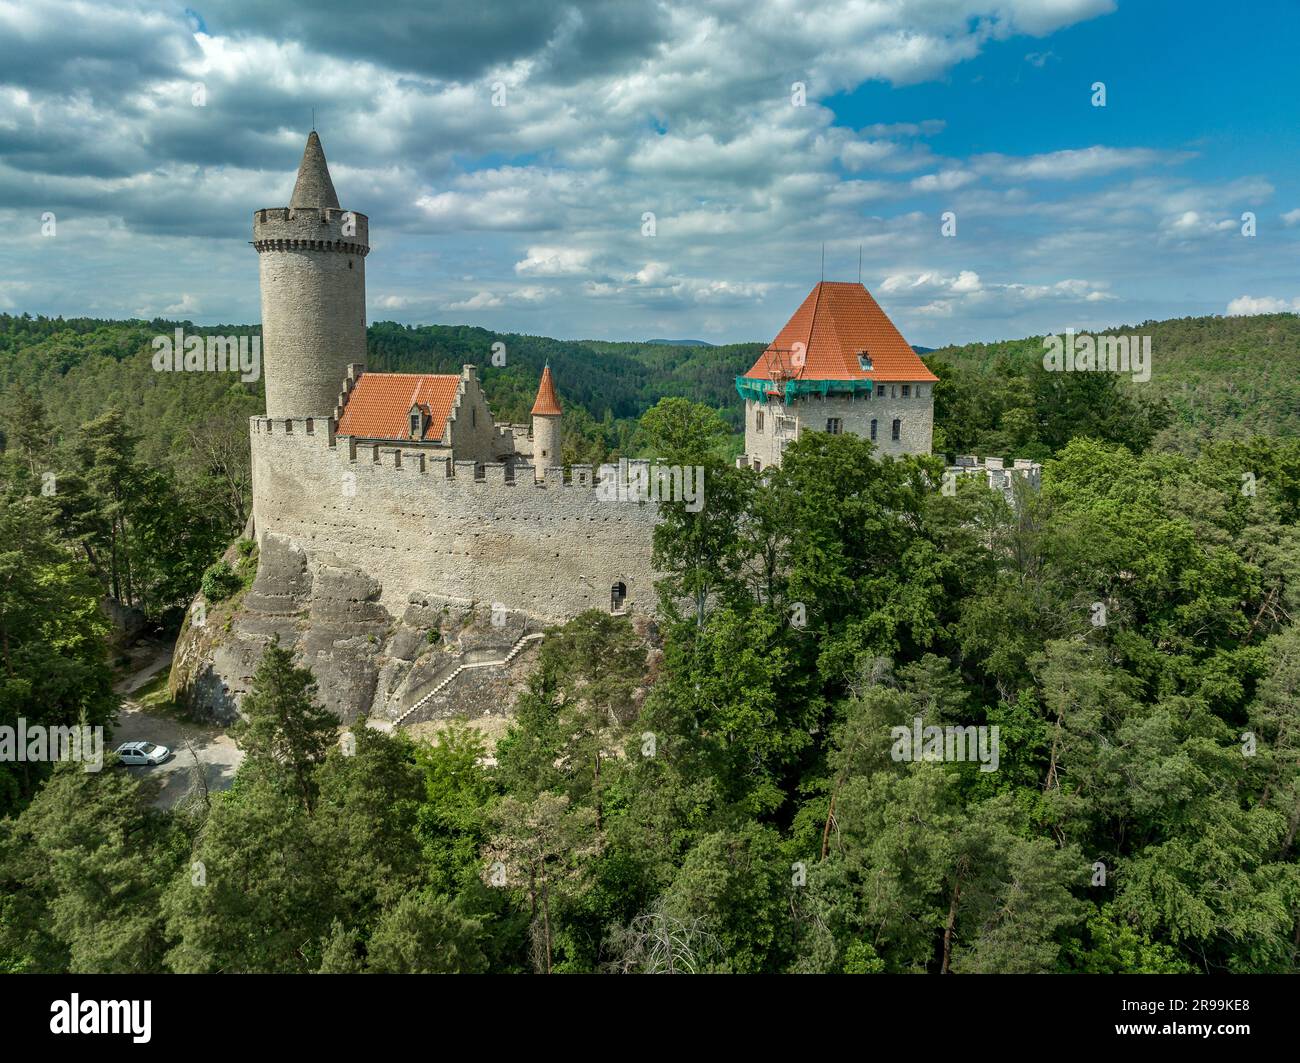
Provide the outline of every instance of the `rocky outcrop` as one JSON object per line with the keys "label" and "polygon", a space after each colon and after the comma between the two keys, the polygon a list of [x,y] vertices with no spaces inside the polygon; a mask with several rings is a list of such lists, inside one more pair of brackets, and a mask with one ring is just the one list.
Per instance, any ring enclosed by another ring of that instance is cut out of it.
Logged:
{"label": "rocky outcrop", "polygon": [[407,724],[452,716],[471,718],[504,714],[525,681],[539,641],[523,637],[541,631],[541,625],[517,613],[426,594],[412,594],[401,616],[395,618],[380,603],[382,588],[370,575],[335,558],[323,555],[313,561],[288,539],[269,533],[262,537],[257,576],[247,593],[220,604],[197,599],[178,638],[169,686],[174,699],[202,716],[233,723],[266,646],[276,636],[317,679],[320,700],[348,724],[365,715],[378,725]]}
{"label": "rocky outcrop", "polygon": [[110,647],[116,651],[121,651],[133,644],[146,625],[146,616],[142,610],[124,604],[117,599],[106,595],[100,600],[99,609],[110,623],[109,640]]}

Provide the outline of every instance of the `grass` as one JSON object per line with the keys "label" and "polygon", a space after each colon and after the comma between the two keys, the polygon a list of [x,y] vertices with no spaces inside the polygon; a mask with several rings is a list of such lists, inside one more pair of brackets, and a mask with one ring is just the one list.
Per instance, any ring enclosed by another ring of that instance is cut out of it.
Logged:
{"label": "grass", "polygon": [[168,691],[169,669],[164,668],[143,687],[126,697],[140,704],[147,713],[164,715],[181,722],[195,722],[188,710],[172,701]]}

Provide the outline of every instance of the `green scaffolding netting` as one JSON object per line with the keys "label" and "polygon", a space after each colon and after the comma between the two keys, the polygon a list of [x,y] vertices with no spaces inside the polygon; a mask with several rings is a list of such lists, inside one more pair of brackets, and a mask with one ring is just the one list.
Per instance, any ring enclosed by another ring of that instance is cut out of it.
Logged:
{"label": "green scaffolding netting", "polygon": [[784,402],[789,405],[798,395],[817,393],[824,396],[831,392],[842,393],[872,392],[874,385],[873,380],[790,380],[783,384],[769,380],[737,377],[734,383],[741,398],[765,402],[772,391],[782,393]]}

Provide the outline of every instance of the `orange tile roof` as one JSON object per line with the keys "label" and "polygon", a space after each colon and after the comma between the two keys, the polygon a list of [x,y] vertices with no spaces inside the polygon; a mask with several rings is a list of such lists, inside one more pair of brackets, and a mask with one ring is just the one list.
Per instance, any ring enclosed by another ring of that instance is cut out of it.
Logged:
{"label": "orange tile roof", "polygon": [[562,409],[555,391],[552,375],[548,363],[544,368],[535,402],[531,411],[531,415],[558,416],[562,414]]}
{"label": "orange tile roof", "polygon": [[[822,281],[812,291],[744,377],[761,380],[836,380],[935,381],[939,378],[929,371],[864,286],[859,283]],[[792,358],[796,343],[803,344],[804,364],[797,367]],[[869,354],[872,370],[862,370],[857,356],[864,351]]]}
{"label": "orange tile roof", "polygon": [[413,405],[421,405],[429,418],[423,441],[440,441],[461,382],[461,376],[400,373],[366,373],[361,375],[349,396],[336,433],[360,438],[410,440],[409,413]]}

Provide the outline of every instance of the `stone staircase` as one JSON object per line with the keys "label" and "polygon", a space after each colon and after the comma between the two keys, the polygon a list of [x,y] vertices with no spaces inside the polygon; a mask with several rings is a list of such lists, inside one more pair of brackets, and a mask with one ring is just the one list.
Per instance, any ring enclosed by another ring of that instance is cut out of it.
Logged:
{"label": "stone staircase", "polygon": [[544,638],[543,631],[522,636],[512,647],[505,657],[497,660],[487,660],[462,664],[455,667],[409,708],[396,718],[392,725],[395,729],[449,686],[460,674],[468,670],[489,667],[504,667],[510,664],[523,650],[531,642]]}

